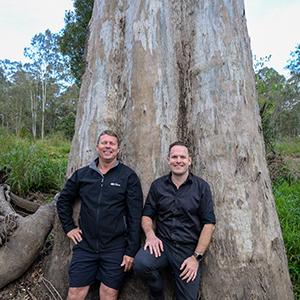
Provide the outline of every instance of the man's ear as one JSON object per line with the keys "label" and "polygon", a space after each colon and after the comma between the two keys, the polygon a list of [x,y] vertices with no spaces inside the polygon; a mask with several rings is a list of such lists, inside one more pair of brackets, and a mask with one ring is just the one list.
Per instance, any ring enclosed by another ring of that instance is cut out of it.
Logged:
{"label": "man's ear", "polygon": [[169,166],[170,162],[170,159],[169,154],[166,159],[166,160]]}

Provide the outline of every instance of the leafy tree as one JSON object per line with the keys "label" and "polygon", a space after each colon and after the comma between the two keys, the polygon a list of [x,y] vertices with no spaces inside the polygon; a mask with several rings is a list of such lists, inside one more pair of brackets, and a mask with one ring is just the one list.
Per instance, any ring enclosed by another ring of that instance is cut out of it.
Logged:
{"label": "leafy tree", "polygon": [[81,78],[84,72],[85,66],[85,46],[88,34],[88,26],[92,13],[93,8],[94,0],[88,0],[82,1],[78,0],[74,0],[74,11],[67,11],[65,15],[65,27],[62,31],[62,36],[60,39],[60,48],[62,53],[70,58],[69,63],[72,75],[75,77],[76,83],[80,87]]}
{"label": "leafy tree", "polygon": [[[66,58],[59,52],[58,43],[59,35],[53,33],[49,30],[46,30],[44,34],[40,33],[34,36],[31,42],[31,46],[25,49],[24,54],[32,61],[24,66],[32,74],[34,79],[39,83],[39,87],[41,103],[41,137],[43,140],[45,133],[45,118],[46,108],[49,103],[48,102],[65,87],[70,79],[67,66],[66,68]],[[61,87],[57,87],[59,83]]]}
{"label": "leafy tree", "polygon": [[[299,124],[300,120],[299,86],[297,78],[298,78],[294,67],[291,78],[287,79],[272,68],[266,67],[265,64],[269,60],[270,56],[257,60],[254,66],[256,79],[256,86],[264,135],[267,148],[267,152],[274,151],[274,141],[279,139],[292,138],[298,136],[300,132]],[[295,66],[297,63],[291,63],[290,66]]]}
{"label": "leafy tree", "polygon": [[55,99],[55,103],[51,106],[56,110],[52,110],[52,118],[50,122],[52,125],[52,132],[61,132],[67,139],[71,140],[74,134],[75,126],[76,108],[79,95],[79,88],[74,84],[62,93]]}
{"label": "leafy tree", "polygon": [[11,131],[19,135],[32,135],[35,139],[40,131],[42,139],[45,134],[53,133],[56,130],[63,130],[58,128],[58,124],[62,124],[64,119],[68,119],[64,128],[65,135],[70,136],[75,128],[72,119],[74,119],[77,99],[79,94],[78,89],[72,82],[74,82],[66,64],[67,58],[60,53],[58,45],[59,34],[53,34],[48,30],[44,33],[36,34],[32,39],[31,46],[25,49],[26,56],[30,59],[29,63],[24,64],[7,60],[0,61],[0,125],[5,126]]}
{"label": "leafy tree", "polygon": [[290,59],[288,64],[287,66],[287,70],[288,68],[291,74],[291,75],[295,75],[300,76],[300,45],[299,43],[296,47],[296,49],[290,54],[292,58],[293,59]]}
{"label": "leafy tree", "polygon": [[27,100],[29,96],[28,91],[28,74],[24,70],[22,64],[19,62],[15,62],[8,60],[0,61],[0,67],[2,71],[1,78],[1,91],[0,106],[1,110],[2,126],[5,124],[7,128],[11,129],[18,135],[21,129],[26,127],[26,121],[25,119],[28,112]]}
{"label": "leafy tree", "polygon": [[277,136],[278,131],[277,124],[278,115],[280,114],[280,110],[281,105],[284,101],[285,78],[272,68],[265,67],[265,62],[267,62],[270,57],[265,57],[256,62],[255,67],[256,91],[257,89],[259,108],[260,106],[260,112],[265,142],[267,147],[267,151],[274,151],[274,142]]}
{"label": "leafy tree", "polygon": [[299,127],[300,121],[300,44],[298,44],[293,52],[291,52],[291,58],[286,68],[289,69],[291,77],[288,80],[289,92],[290,98],[289,96],[288,109],[290,111],[289,122],[293,124],[292,127],[293,136],[300,137],[300,125]]}
{"label": "leafy tree", "polygon": [[0,61],[0,116],[1,126],[4,127],[5,121],[5,105],[7,97],[7,90],[8,84],[5,75],[5,73],[1,64],[2,61]]}

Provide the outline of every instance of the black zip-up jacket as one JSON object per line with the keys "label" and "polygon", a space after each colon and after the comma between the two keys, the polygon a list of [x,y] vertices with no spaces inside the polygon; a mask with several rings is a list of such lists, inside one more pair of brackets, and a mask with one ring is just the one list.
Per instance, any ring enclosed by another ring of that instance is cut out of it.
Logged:
{"label": "black zip-up jacket", "polygon": [[76,227],[72,216],[73,212],[73,206],[75,199],[80,199],[81,205],[79,222],[83,240],[78,245],[87,250],[95,252],[121,247],[125,247],[125,251],[124,255],[134,257],[140,246],[140,223],[143,204],[143,198],[140,180],[134,171],[120,162],[105,174],[102,174],[97,167],[98,159],[97,159],[89,165],[77,170],[73,174],[67,181],[63,189],[58,198],[57,207],[58,214],[64,231],[67,233]]}

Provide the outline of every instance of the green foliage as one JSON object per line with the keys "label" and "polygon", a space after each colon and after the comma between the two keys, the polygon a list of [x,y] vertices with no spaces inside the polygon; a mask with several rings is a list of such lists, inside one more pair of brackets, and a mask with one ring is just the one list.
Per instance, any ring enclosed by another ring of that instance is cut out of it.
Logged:
{"label": "green foliage", "polygon": [[52,115],[54,116],[53,123],[55,123],[54,132],[62,132],[67,139],[71,140],[74,134],[75,129],[76,109],[77,104],[77,100],[79,96],[79,89],[76,85],[72,85],[74,86],[69,87],[65,92],[61,94],[55,107],[55,113]]}
{"label": "green foliage", "polygon": [[266,57],[256,61],[254,68],[255,70],[256,86],[264,136],[267,153],[274,152],[275,141],[287,138],[294,138],[300,135],[300,92],[299,88],[300,86],[294,77],[287,79],[272,68],[266,67],[265,64],[269,61],[270,57]]}
{"label": "green foliage", "polygon": [[66,141],[60,137],[58,141],[57,138],[46,139],[43,141],[33,142],[32,140],[24,139],[10,135],[2,130],[0,132],[0,137],[3,142],[0,146],[0,169],[7,173],[6,183],[10,185],[13,192],[23,196],[31,192],[39,191],[48,193],[55,192],[61,189],[64,179],[67,163],[67,154],[69,151],[70,146],[68,141]]}
{"label": "green foliage", "polygon": [[300,75],[300,44],[298,44],[295,50],[291,52],[291,59],[290,59],[287,67],[290,71],[292,76],[293,75]]}
{"label": "green foliage", "polygon": [[76,84],[80,86],[82,76],[84,72],[85,68],[85,48],[88,35],[88,26],[92,13],[93,8],[94,0],[87,0],[83,1],[79,0],[74,0],[74,11],[67,11],[65,15],[65,27],[62,31],[62,36],[60,40],[60,44],[61,52],[66,55],[70,58],[70,65],[71,71],[76,80]]}
{"label": "green foliage", "polygon": [[288,259],[289,270],[294,289],[295,299],[300,299],[300,181],[290,184],[287,182],[283,182],[274,186],[273,190],[275,198],[277,211],[279,216],[281,228],[282,228],[283,236]]}
{"label": "green foliage", "polygon": [[[281,161],[277,166],[277,175],[273,182],[273,191],[275,198],[276,206],[282,230],[288,260],[289,270],[293,286],[295,297],[295,299],[300,299],[300,141],[299,137],[294,139],[286,139],[282,141],[276,141],[275,146],[275,150],[277,154],[277,162],[279,153]],[[272,165],[270,170],[272,174]]]}
{"label": "green foliage", "polygon": [[286,139],[281,141],[277,141],[275,145],[275,150],[282,155],[289,156],[299,157],[300,159],[300,138],[296,138],[294,139]]}
{"label": "green foliage", "polygon": [[[6,128],[12,133],[20,136],[36,138],[42,136],[43,130],[45,135],[51,134],[56,131],[60,131],[64,132],[65,136],[71,139],[74,133],[74,129],[77,101],[79,94],[79,89],[75,84],[67,87],[61,82],[62,74],[58,75],[58,69],[52,71],[52,76],[43,74],[38,71],[38,66],[33,67],[29,64],[23,65],[20,63],[4,60],[0,62],[0,126]],[[44,119],[44,131],[42,128],[42,119]]]}
{"label": "green foliage", "polygon": [[28,71],[32,74],[34,78],[41,81],[45,81],[51,84],[51,78],[55,83],[59,83],[60,88],[64,88],[70,82],[72,82],[72,79],[69,75],[69,70],[67,66],[68,58],[67,56],[63,56],[59,50],[59,46],[58,42],[60,37],[60,35],[56,33],[52,33],[49,29],[42,33],[37,34],[32,38],[30,47],[24,48],[24,55],[31,61],[25,65]]}
{"label": "green foliage", "polygon": [[298,138],[296,139],[292,139],[281,141],[277,141],[274,148],[276,153],[273,156],[273,160],[271,159],[273,155],[268,154],[268,165],[273,183],[276,185],[281,183],[285,181],[290,184],[294,184],[296,182],[300,180],[300,139]]}

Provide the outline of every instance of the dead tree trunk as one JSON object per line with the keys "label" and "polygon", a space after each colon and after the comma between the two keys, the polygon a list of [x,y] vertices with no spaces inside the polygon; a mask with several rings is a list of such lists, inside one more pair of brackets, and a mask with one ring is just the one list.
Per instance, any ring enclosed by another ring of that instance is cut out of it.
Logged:
{"label": "dead tree trunk", "polygon": [[[168,144],[178,139],[183,139],[192,145],[194,160],[193,171],[206,179],[212,184],[217,218],[217,229],[205,263],[202,284],[202,299],[292,299],[293,295],[287,267],[287,262],[279,224],[275,209],[266,161],[258,108],[256,97],[249,38],[247,32],[243,0],[190,0],[182,1],[164,0],[126,1],[96,0],[90,25],[86,72],[83,79],[77,114],[76,129],[69,160],[68,175],[77,168],[93,159],[97,133],[107,127],[117,130],[122,138],[122,159],[140,173],[145,195],[152,180],[168,171],[165,160]],[[48,277],[64,295],[67,289],[66,272],[61,272],[61,268],[67,268],[66,264],[69,252],[65,242],[61,247],[57,242]],[[123,294],[123,299],[145,299],[134,280]],[[63,240],[63,235],[58,234],[55,242]]]}

